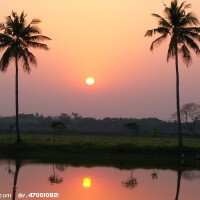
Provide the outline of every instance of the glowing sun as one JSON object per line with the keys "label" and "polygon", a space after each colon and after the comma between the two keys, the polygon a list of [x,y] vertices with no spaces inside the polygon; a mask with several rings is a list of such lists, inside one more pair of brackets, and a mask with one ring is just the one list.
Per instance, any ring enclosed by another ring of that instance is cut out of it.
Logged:
{"label": "glowing sun", "polygon": [[82,186],[85,188],[90,188],[92,184],[92,182],[91,178],[86,177],[86,178],[83,179]]}
{"label": "glowing sun", "polygon": [[94,78],[90,77],[86,79],[86,84],[91,85],[93,85],[95,82]]}

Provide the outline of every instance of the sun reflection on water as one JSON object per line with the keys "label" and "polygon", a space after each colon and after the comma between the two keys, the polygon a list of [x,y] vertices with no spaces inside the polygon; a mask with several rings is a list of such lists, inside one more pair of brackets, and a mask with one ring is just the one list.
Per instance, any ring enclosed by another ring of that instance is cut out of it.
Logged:
{"label": "sun reflection on water", "polygon": [[82,186],[85,188],[90,188],[92,186],[92,182],[91,178],[85,177],[87,178],[84,178],[82,182]]}

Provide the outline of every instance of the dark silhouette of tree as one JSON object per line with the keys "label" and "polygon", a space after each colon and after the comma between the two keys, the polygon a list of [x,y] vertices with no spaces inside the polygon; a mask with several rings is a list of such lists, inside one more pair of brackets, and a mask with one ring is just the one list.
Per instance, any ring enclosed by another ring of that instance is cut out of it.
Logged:
{"label": "dark silhouette of tree", "polygon": [[76,120],[77,119],[81,119],[83,117],[81,116],[77,113],[72,112],[74,113],[71,114],[72,118]]}
{"label": "dark silhouette of tree", "polygon": [[[188,104],[184,104],[181,108],[180,113],[182,123],[183,121],[187,126],[187,128],[192,132],[190,133],[194,133],[196,125],[198,120],[200,120],[200,105],[199,105],[195,103],[186,103]],[[172,119],[176,119],[177,121],[177,113],[173,113],[172,115]]]}
{"label": "dark silhouette of tree", "polygon": [[135,122],[128,122],[127,124],[126,122],[126,127],[128,127],[134,134],[138,134],[139,132],[139,126],[140,128],[139,124],[138,124]]}
{"label": "dark silhouette of tree", "polygon": [[132,189],[135,188],[138,184],[137,180],[134,176],[133,178],[133,170],[131,171],[131,175],[126,181],[122,181],[123,188],[124,187],[128,189]]}
{"label": "dark silhouette of tree", "polygon": [[63,178],[58,176],[55,172],[55,168],[53,163],[53,174],[49,177],[48,181],[49,180],[51,184],[59,184],[63,182]]}
{"label": "dark silhouette of tree", "polygon": [[59,117],[58,115],[58,120],[63,122],[66,123],[70,123],[71,119],[70,115],[69,115],[66,113],[61,113]]}
{"label": "dark silhouette of tree", "polygon": [[63,122],[59,121],[52,121],[51,126],[51,127],[55,132],[62,131],[66,129],[66,126]]}
{"label": "dark silhouette of tree", "polygon": [[41,35],[40,34],[40,30],[36,25],[41,22],[39,19],[34,19],[29,23],[26,22],[26,15],[23,11],[19,16],[16,12],[12,12],[11,15],[6,17],[6,22],[0,24],[0,29],[3,33],[0,33],[0,49],[3,50],[5,49],[0,61],[0,71],[5,72],[7,69],[11,61],[15,61],[15,68],[16,72],[15,77],[15,92],[16,114],[16,126],[17,142],[18,144],[21,140],[19,128],[19,111],[18,88],[18,62],[20,61],[22,62],[24,71],[29,73],[31,69],[30,64],[36,65],[37,63],[36,57],[29,51],[30,47],[39,49],[48,50],[47,44],[40,43],[40,41],[49,40],[51,38]]}
{"label": "dark silhouette of tree", "polygon": [[54,131],[54,139],[53,140],[55,145],[55,137],[56,133],[61,132],[65,130],[66,130],[67,127],[66,126],[63,122],[59,121],[54,121],[56,120],[52,121],[51,126],[51,127]]}
{"label": "dark silhouette of tree", "polygon": [[167,62],[171,58],[175,58],[176,78],[176,105],[177,109],[178,129],[178,146],[180,147],[183,145],[182,140],[182,132],[180,112],[180,105],[179,82],[179,66],[178,55],[180,54],[184,63],[188,66],[191,62],[192,58],[189,49],[190,47],[198,55],[200,52],[199,46],[197,45],[196,41],[200,42],[200,37],[199,33],[200,31],[200,27],[192,27],[192,25],[200,24],[198,20],[191,12],[187,13],[186,10],[191,7],[191,4],[187,4],[184,2],[179,5],[178,4],[177,0],[173,0],[171,3],[170,8],[164,4],[165,9],[164,10],[164,17],[157,14],[152,14],[158,21],[158,27],[154,29],[147,31],[145,35],[150,37],[157,33],[162,35],[153,41],[149,50],[153,51],[154,47],[158,46],[170,36],[170,41],[167,56]]}

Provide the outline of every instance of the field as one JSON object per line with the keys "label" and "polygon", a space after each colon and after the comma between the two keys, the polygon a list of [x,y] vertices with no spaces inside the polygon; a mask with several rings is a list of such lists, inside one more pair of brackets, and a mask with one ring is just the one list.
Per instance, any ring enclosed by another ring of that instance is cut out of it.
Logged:
{"label": "field", "polygon": [[[115,136],[107,135],[108,136],[102,135],[58,135],[54,137],[54,135],[30,134],[22,134],[23,144],[29,146],[43,146],[50,147],[54,148],[54,147],[63,149],[67,150],[69,146],[72,152],[83,148],[88,151],[93,150],[97,150],[117,152],[148,151],[152,150],[161,151],[173,151],[177,150],[177,138],[173,136],[159,137],[160,136],[154,137],[141,136],[123,135],[119,135]],[[200,138],[190,137],[184,137],[183,139],[184,149],[190,151],[200,151]],[[0,140],[2,145],[5,146],[10,145],[15,143],[15,135],[4,134],[0,134]]]}
{"label": "field", "polygon": [[116,136],[108,135],[57,135],[54,142],[54,135],[30,134],[22,134],[23,143],[17,145],[15,142],[15,134],[0,134],[0,157],[3,158],[35,160],[45,162],[64,163],[68,163],[79,166],[83,165],[92,166],[101,165],[105,166],[126,167],[126,168],[137,167],[151,168],[156,166],[160,168],[176,168],[180,163],[180,158],[183,152],[185,157],[184,162],[184,168],[193,167],[198,167],[196,158],[200,151],[200,138],[185,137],[183,140],[184,148],[177,148],[177,138],[173,136],[157,137],[152,137],[142,136],[138,137],[129,135],[120,135]]}

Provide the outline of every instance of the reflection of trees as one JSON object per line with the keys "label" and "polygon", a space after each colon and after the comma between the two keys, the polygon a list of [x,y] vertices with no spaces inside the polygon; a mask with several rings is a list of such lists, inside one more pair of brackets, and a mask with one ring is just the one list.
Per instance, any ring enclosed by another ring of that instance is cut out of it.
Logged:
{"label": "reflection of trees", "polygon": [[67,165],[63,164],[56,164],[55,166],[57,170],[61,171],[62,173],[67,167]]}
{"label": "reflection of trees", "polygon": [[181,166],[180,166],[177,171],[177,185],[176,196],[175,200],[178,200],[180,191],[181,179],[182,177],[188,180],[199,179],[200,179],[200,172],[198,171],[184,171],[184,173]]}
{"label": "reflection of trees", "polygon": [[175,200],[178,200],[180,191],[181,180],[182,172],[182,168],[180,168],[182,167],[178,168],[177,173],[177,187]]}
{"label": "reflection of trees", "polygon": [[55,168],[53,163],[53,174],[49,177],[48,181],[49,180],[51,184],[59,184],[63,182],[63,178],[58,176],[55,171]]}
{"label": "reflection of trees", "polygon": [[184,171],[182,175],[183,177],[184,178],[188,180],[199,179],[200,179],[200,172],[198,171]]}
{"label": "reflection of trees", "polygon": [[130,189],[131,189],[135,188],[138,184],[137,180],[134,176],[133,178],[133,170],[131,172],[131,176],[129,178],[128,177],[126,181],[122,181],[123,188],[124,187]]}
{"label": "reflection of trees", "polygon": [[154,171],[151,173],[151,176],[153,180],[158,178],[158,174],[156,170],[152,170]]}
{"label": "reflection of trees", "polygon": [[7,168],[4,169],[8,172],[9,175],[14,175],[14,173],[12,169],[11,168],[10,164],[10,160],[8,160],[8,164]]}

